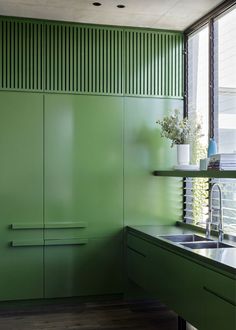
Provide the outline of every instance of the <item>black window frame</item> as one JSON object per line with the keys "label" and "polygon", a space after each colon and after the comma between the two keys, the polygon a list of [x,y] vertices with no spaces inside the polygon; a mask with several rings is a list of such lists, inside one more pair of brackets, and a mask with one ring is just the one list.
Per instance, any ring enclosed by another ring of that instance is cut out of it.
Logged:
{"label": "black window frame", "polygon": [[[188,38],[194,33],[200,30],[200,29],[208,24],[209,30],[209,93],[208,107],[209,111],[209,125],[208,129],[209,133],[208,140],[215,135],[214,129],[215,115],[217,115],[217,111],[216,100],[214,91],[215,89],[214,83],[215,75],[214,77],[215,59],[215,51],[214,53],[215,46],[214,42],[215,40],[214,36],[215,30],[214,32],[215,25],[214,23],[217,18],[225,13],[226,13],[236,6],[236,0],[228,0],[223,2],[213,10],[194,23],[186,29],[183,33],[184,43],[183,54],[184,82],[184,92],[183,96],[184,106],[184,117],[188,117]],[[183,220],[186,224],[184,206],[186,201],[184,196],[183,199]],[[185,187],[185,180],[183,180],[183,190]],[[210,185],[212,180],[209,180]]]}

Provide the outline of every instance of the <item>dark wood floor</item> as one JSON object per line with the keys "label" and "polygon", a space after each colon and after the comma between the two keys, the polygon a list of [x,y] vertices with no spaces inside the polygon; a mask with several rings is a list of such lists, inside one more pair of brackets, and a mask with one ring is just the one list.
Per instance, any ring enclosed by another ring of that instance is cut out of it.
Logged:
{"label": "dark wood floor", "polygon": [[61,302],[56,301],[50,304],[22,305],[15,306],[9,305],[0,308],[0,330],[56,330],[73,330],[116,329],[154,330],[177,330],[177,315],[166,309],[166,307],[156,302],[151,301],[147,302],[142,301],[136,302],[127,302],[115,299],[92,302],[85,302],[73,301]]}

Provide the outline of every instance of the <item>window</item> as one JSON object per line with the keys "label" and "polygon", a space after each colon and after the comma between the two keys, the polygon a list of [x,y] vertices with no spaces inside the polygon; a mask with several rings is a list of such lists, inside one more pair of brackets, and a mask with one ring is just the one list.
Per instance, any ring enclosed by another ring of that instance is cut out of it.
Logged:
{"label": "window", "polygon": [[[188,38],[188,117],[189,117],[201,123],[202,129],[202,135],[201,139],[192,143],[191,147],[192,163],[198,163],[201,158],[205,158],[207,156],[206,152],[208,143],[209,109],[209,61],[207,60],[209,57],[209,27],[208,24]],[[208,180],[195,178],[185,178],[185,185],[184,200],[185,222],[198,224],[206,220],[207,214],[208,195],[207,191],[208,187]]]}
{"label": "window", "polygon": [[218,142],[219,152],[236,152],[236,39],[235,35],[236,27],[236,7],[235,9],[216,20],[214,24],[214,40],[215,48],[214,53],[216,54],[215,59],[215,64],[214,69],[215,73],[214,77],[215,95],[214,109],[215,127],[214,133]]}
{"label": "window", "polygon": [[[187,58],[188,67],[187,72],[188,101],[187,112],[189,117],[193,116],[202,123],[202,129],[203,137],[198,141],[194,141],[192,146],[193,162],[198,162],[200,158],[206,157],[206,151],[208,143],[209,132],[213,132],[218,145],[218,152],[223,153],[229,153],[236,152],[236,40],[235,36],[236,26],[236,6],[233,9],[211,19],[201,28],[187,36],[187,43],[188,47]],[[209,185],[208,180],[186,178],[185,183],[185,221],[188,222],[201,225],[205,222],[208,216],[209,194]],[[225,232],[236,234],[236,180],[232,179],[220,180],[223,190],[223,209]],[[214,193],[213,198],[213,206],[218,207],[218,193]],[[217,220],[219,215],[216,210],[213,214],[213,222]],[[210,30],[213,34],[213,38],[210,38]],[[212,86],[214,86],[214,92],[212,93]],[[211,48],[212,54],[208,53]]]}

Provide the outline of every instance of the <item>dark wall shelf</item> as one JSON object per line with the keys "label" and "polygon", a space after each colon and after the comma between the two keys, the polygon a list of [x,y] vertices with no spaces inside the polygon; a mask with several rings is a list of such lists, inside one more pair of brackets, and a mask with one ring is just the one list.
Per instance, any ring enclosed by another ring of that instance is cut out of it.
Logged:
{"label": "dark wall shelf", "polygon": [[154,176],[168,177],[193,177],[212,178],[236,178],[236,171],[218,171],[214,170],[206,171],[196,171],[168,170],[157,170],[153,171],[153,173]]}

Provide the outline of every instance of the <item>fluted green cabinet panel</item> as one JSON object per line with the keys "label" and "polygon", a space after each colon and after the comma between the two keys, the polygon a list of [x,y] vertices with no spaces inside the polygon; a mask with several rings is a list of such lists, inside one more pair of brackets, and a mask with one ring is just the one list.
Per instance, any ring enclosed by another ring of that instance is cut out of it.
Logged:
{"label": "fluted green cabinet panel", "polygon": [[45,297],[49,298],[56,297],[64,297],[90,295],[99,295],[117,293],[123,293],[122,262],[122,239],[112,236],[111,237],[102,239],[87,239],[86,241],[64,245],[63,240],[54,245],[45,247]]}
{"label": "fluted green cabinet panel", "polygon": [[[122,123],[123,119],[122,104],[122,99],[115,97],[60,95],[45,95],[45,226],[50,224],[83,223],[84,228],[68,228],[66,232],[69,235],[78,235],[82,237],[104,237],[111,234],[115,234],[123,227],[123,150]],[[47,229],[46,238],[59,237],[65,233],[59,229]]]}
{"label": "fluted green cabinet panel", "polygon": [[119,28],[113,28],[98,26],[89,26],[74,24],[52,23],[45,24],[45,75],[45,90],[52,92],[58,91],[67,92],[111,94],[122,94],[123,90],[123,83],[122,79],[123,63],[122,53],[123,41],[123,30]]}
{"label": "fluted green cabinet panel", "polygon": [[156,30],[88,25],[73,23],[43,21],[4,17],[0,17],[0,89],[7,90],[11,89],[22,90],[41,91],[53,93],[69,93],[111,95],[119,95],[171,97],[183,98],[183,34],[179,32],[162,31]]}
{"label": "fluted green cabinet panel", "polygon": [[183,39],[181,33],[158,31],[152,30],[152,31],[132,29],[128,29],[124,31],[125,51],[125,66],[124,70],[125,74],[125,94],[128,95],[159,96],[182,97],[183,92],[182,83],[183,77],[182,73],[183,67],[183,60],[182,51]]}
{"label": "fluted green cabinet panel", "polygon": [[0,111],[0,152],[1,156],[0,167],[0,280],[0,300],[42,298],[43,292],[43,183],[43,96],[38,94],[7,92],[0,92],[0,98],[1,102]]}
{"label": "fluted green cabinet panel", "polygon": [[182,100],[158,99],[154,99],[127,97],[125,100],[124,132],[124,217],[125,225],[137,224],[164,224],[173,223],[181,218],[182,212],[181,205],[182,187],[182,179],[164,178],[157,179],[151,175],[154,168],[167,168],[173,166],[176,162],[176,154],[175,150],[170,148],[170,143],[165,139],[161,138],[160,131],[157,126],[156,120],[161,118],[177,108],[182,109]]}
{"label": "fluted green cabinet panel", "polygon": [[0,18],[0,89],[14,90],[43,91],[44,55],[44,27],[42,22],[34,21],[4,18]]}

